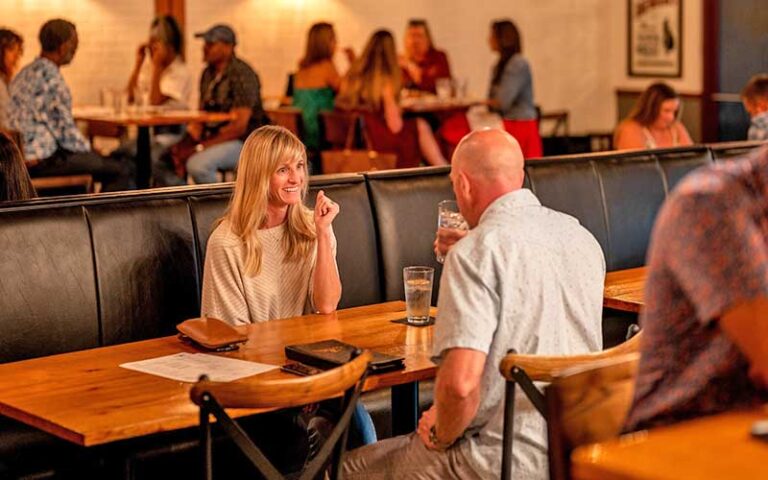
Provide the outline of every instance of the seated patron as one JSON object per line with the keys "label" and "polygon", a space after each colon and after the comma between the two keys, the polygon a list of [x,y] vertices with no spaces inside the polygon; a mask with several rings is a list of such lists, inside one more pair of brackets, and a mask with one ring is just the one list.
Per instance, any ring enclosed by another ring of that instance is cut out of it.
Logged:
{"label": "seated patron", "polygon": [[310,29],[308,35],[305,54],[300,62],[298,70],[294,76],[293,105],[301,109],[304,143],[310,151],[317,151],[320,147],[320,130],[318,113],[322,111],[332,111],[334,107],[334,100],[341,83],[341,78],[333,62],[333,58],[337,45],[336,36],[332,25],[328,23],[315,23]]}
{"label": "seated patron", "polygon": [[648,255],[649,273],[645,289],[645,305],[640,319],[643,335],[634,399],[626,425],[627,431],[649,428],[724,411],[761,405],[768,401],[768,317],[768,150],[762,149],[743,161],[704,167],[687,176],[674,190],[663,206],[656,220]]}
{"label": "seated patron", "polygon": [[741,97],[745,108],[750,116],[750,126],[748,132],[748,140],[768,140],[768,74],[760,74],[752,77],[741,93]]}
{"label": "seated patron", "polygon": [[[493,68],[488,101],[491,110],[499,115],[504,129],[513,136],[519,143],[525,158],[537,158],[543,156],[542,143],[538,129],[537,111],[534,102],[532,77],[530,65],[522,54],[522,42],[518,27],[510,20],[500,20],[492,23],[489,38],[490,48],[499,55],[498,61]],[[442,126],[441,135],[449,145],[455,145],[470,128],[467,118],[462,115],[452,117]]]}
{"label": "seated patron", "polygon": [[679,121],[680,107],[680,100],[676,91],[671,87],[663,83],[655,83],[650,86],[642,93],[630,114],[628,118],[619,124],[614,134],[614,148],[618,150],[631,149],[650,149],[692,145],[693,143],[685,126]]}
{"label": "seated patron", "polygon": [[187,172],[197,184],[217,182],[217,170],[235,170],[245,140],[253,130],[269,122],[262,105],[259,77],[249,65],[235,55],[236,37],[234,32],[228,25],[217,25],[195,36],[204,39],[203,57],[207,65],[202,75],[200,85],[200,110],[211,112],[229,112],[233,117],[231,121],[214,123],[192,123],[187,126],[187,135],[177,144],[172,147],[170,155],[175,175],[169,171],[171,167],[166,158],[158,170],[155,180],[160,184],[184,184]]}
{"label": "seated patron", "polygon": [[443,165],[448,163],[442,154],[430,127],[423,118],[410,118],[404,119],[398,102],[401,88],[401,74],[395,51],[394,40],[390,32],[382,29],[373,34],[360,57],[356,59],[342,83],[336,106],[342,110],[363,112],[365,120],[366,132],[369,140],[375,150],[397,154],[397,168],[418,167],[422,156],[429,165]]}
{"label": "seated patron", "polygon": [[0,129],[5,129],[9,128],[8,117],[8,112],[10,99],[8,89],[8,87],[16,72],[20,60],[23,53],[23,39],[20,35],[13,31],[8,29],[0,29]]}
{"label": "seated patron", "polygon": [[[339,205],[319,191],[313,212],[303,205],[308,187],[308,172],[305,148],[299,139],[283,127],[265,126],[251,134],[244,145],[234,192],[227,213],[212,233],[207,246],[204,272],[201,315],[218,318],[236,326],[313,313],[330,313],[336,310],[341,294],[341,286],[336,259],[336,242],[331,224],[339,212]],[[355,438],[364,443],[375,442],[376,436],[372,420],[361,404],[354,415]]]}
{"label": "seated patron", "polygon": [[407,89],[413,89],[432,93],[436,93],[436,80],[440,78],[451,78],[451,73],[447,55],[434,47],[432,36],[426,20],[418,19],[411,19],[408,23],[405,35],[405,54],[399,57],[399,63],[402,69],[403,87]]}
{"label": "seated patron", "polygon": [[[480,479],[499,478],[501,469],[505,379],[499,374],[499,364],[510,348],[524,354],[569,355],[601,349],[601,322],[605,265],[601,248],[595,238],[572,217],[543,207],[531,191],[523,188],[523,155],[515,139],[501,130],[491,129],[471,133],[459,144],[454,154],[450,176],[459,208],[472,230],[449,250],[445,262],[438,303],[438,317],[434,326],[433,357],[438,364],[433,407],[422,416],[416,433],[390,439],[348,453],[342,471],[344,479]],[[529,402],[522,400],[515,410],[514,460],[515,479],[548,479],[545,421]]]}
{"label": "seated patron", "polygon": [[21,153],[14,141],[6,134],[0,131],[0,202],[9,201],[26,200],[37,196],[31,181]]}
{"label": "seated patron", "polygon": [[40,56],[21,70],[11,83],[10,90],[11,101],[9,122],[11,128],[21,133],[23,141],[23,151],[30,175],[36,177],[78,174],[92,174],[97,181],[101,182],[103,191],[122,190],[133,187],[133,183],[130,164],[111,158],[105,158],[93,152],[88,141],[77,128],[73,119],[71,93],[60,72],[60,67],[70,64],[74,57],[78,44],[78,36],[74,24],[62,19],[54,19],[45,23],[40,30],[39,37],[42,49]]}

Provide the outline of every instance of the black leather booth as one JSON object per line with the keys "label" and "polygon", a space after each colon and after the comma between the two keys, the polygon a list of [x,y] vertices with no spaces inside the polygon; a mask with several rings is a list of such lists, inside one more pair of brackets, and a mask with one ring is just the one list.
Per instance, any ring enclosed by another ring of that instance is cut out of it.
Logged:
{"label": "black leather booth", "polygon": [[[206,243],[216,219],[224,213],[233,185],[214,185],[41,199],[0,206],[0,363],[172,334],[178,322],[198,314]],[[424,168],[311,178],[310,202],[321,188],[342,207],[334,226],[338,244],[338,261],[343,287],[341,308],[403,298],[402,267],[410,265],[436,266],[436,300],[440,270],[432,250],[439,201],[453,196],[447,168]],[[643,265],[654,219],[664,199],[685,174],[702,165],[732,159],[761,144],[743,143],[623,153],[615,152],[546,158],[526,162],[526,183],[545,205],[572,215],[593,233],[604,250],[608,271]],[[606,324],[606,345],[615,343],[632,317],[620,318],[621,328]]]}

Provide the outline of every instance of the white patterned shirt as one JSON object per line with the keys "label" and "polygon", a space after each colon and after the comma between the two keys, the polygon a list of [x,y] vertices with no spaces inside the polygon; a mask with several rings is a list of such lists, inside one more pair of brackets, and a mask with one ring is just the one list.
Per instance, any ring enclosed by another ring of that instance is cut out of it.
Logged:
{"label": "white patterned shirt", "polygon": [[25,159],[45,160],[59,148],[72,152],[90,152],[90,144],[76,126],[72,114],[72,100],[70,91],[57,65],[47,59],[39,57],[21,70],[11,83],[10,92],[9,124],[11,128],[20,132],[22,136]]}
{"label": "white patterned shirt", "polygon": [[[596,239],[572,217],[542,206],[531,190],[520,189],[500,197],[487,208],[476,227],[448,252],[442,278],[434,336],[433,353],[437,362],[451,348],[467,348],[488,354],[481,382],[480,404],[476,416],[456,447],[481,478],[499,478],[502,452],[504,379],[499,372],[500,361],[511,348],[522,354],[551,355],[567,355],[599,350],[602,345],[601,319],[605,265],[602,251]],[[518,389],[516,398],[513,470],[517,479],[548,479],[545,421]]]}

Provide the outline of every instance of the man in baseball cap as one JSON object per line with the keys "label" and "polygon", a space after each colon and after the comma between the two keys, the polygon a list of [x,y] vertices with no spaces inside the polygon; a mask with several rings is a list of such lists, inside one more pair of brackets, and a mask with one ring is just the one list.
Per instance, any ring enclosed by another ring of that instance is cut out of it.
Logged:
{"label": "man in baseball cap", "polygon": [[235,55],[236,35],[230,26],[219,24],[194,35],[204,40],[203,55],[207,66],[203,72],[200,84],[200,110],[214,112],[230,112],[232,120],[224,123],[188,124],[186,137],[171,149],[171,161],[163,162],[155,176],[156,183],[164,185],[185,183],[187,174],[197,183],[212,183],[217,181],[217,170],[231,171],[235,170],[243,142],[253,130],[269,122],[261,101],[259,76],[249,65]]}
{"label": "man in baseball cap", "polygon": [[222,24],[218,24],[213,26],[204,32],[199,32],[194,35],[197,38],[203,38],[206,43],[211,43],[220,42],[226,44],[233,45],[233,46],[237,44],[236,40],[236,36],[232,28],[227,25]]}

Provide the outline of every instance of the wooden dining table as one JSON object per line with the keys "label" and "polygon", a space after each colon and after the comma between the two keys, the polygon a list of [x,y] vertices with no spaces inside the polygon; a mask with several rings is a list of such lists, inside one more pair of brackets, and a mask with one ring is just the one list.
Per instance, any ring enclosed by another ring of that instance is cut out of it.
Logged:
{"label": "wooden dining table", "polygon": [[672,479],[720,480],[763,479],[768,478],[768,442],[751,436],[750,431],[754,422],[768,419],[768,410],[765,406],[745,411],[730,412],[680,423],[673,425],[625,435],[615,440],[579,447],[573,452],[571,469],[573,480],[592,480],[615,479],[629,480]]}
{"label": "wooden dining table", "polygon": [[644,305],[644,289],[648,272],[647,267],[639,267],[630,269],[607,272],[605,279],[604,294],[604,307],[622,311],[639,313]]}
{"label": "wooden dining table", "polygon": [[195,122],[206,123],[226,122],[232,119],[232,115],[227,112],[210,112],[195,110],[155,110],[145,111],[133,110],[117,113],[114,110],[96,107],[82,107],[73,109],[74,120],[88,123],[91,128],[97,129],[105,127],[124,127],[133,126],[137,127],[136,184],[138,188],[149,188],[152,172],[150,127],[182,125]]}
{"label": "wooden dining table", "polygon": [[[62,354],[0,365],[0,414],[4,415],[79,445],[91,446],[196,426],[198,422],[198,409],[189,398],[191,384],[122,368],[120,364],[185,352],[193,353],[200,351],[174,336]],[[335,339],[375,351],[405,357],[405,369],[367,376],[364,391],[392,387],[393,433],[399,434],[414,430],[417,422],[418,381],[434,378],[437,367],[431,362],[432,327],[414,327],[391,322],[405,316],[405,303],[398,301],[343,310],[327,315],[311,315],[259,323],[241,327],[249,339],[237,351],[215,354],[272,365],[285,365],[284,347],[288,345]],[[234,417],[256,414],[265,410],[233,409],[229,413]],[[277,369],[259,375],[273,378],[290,376]]]}

